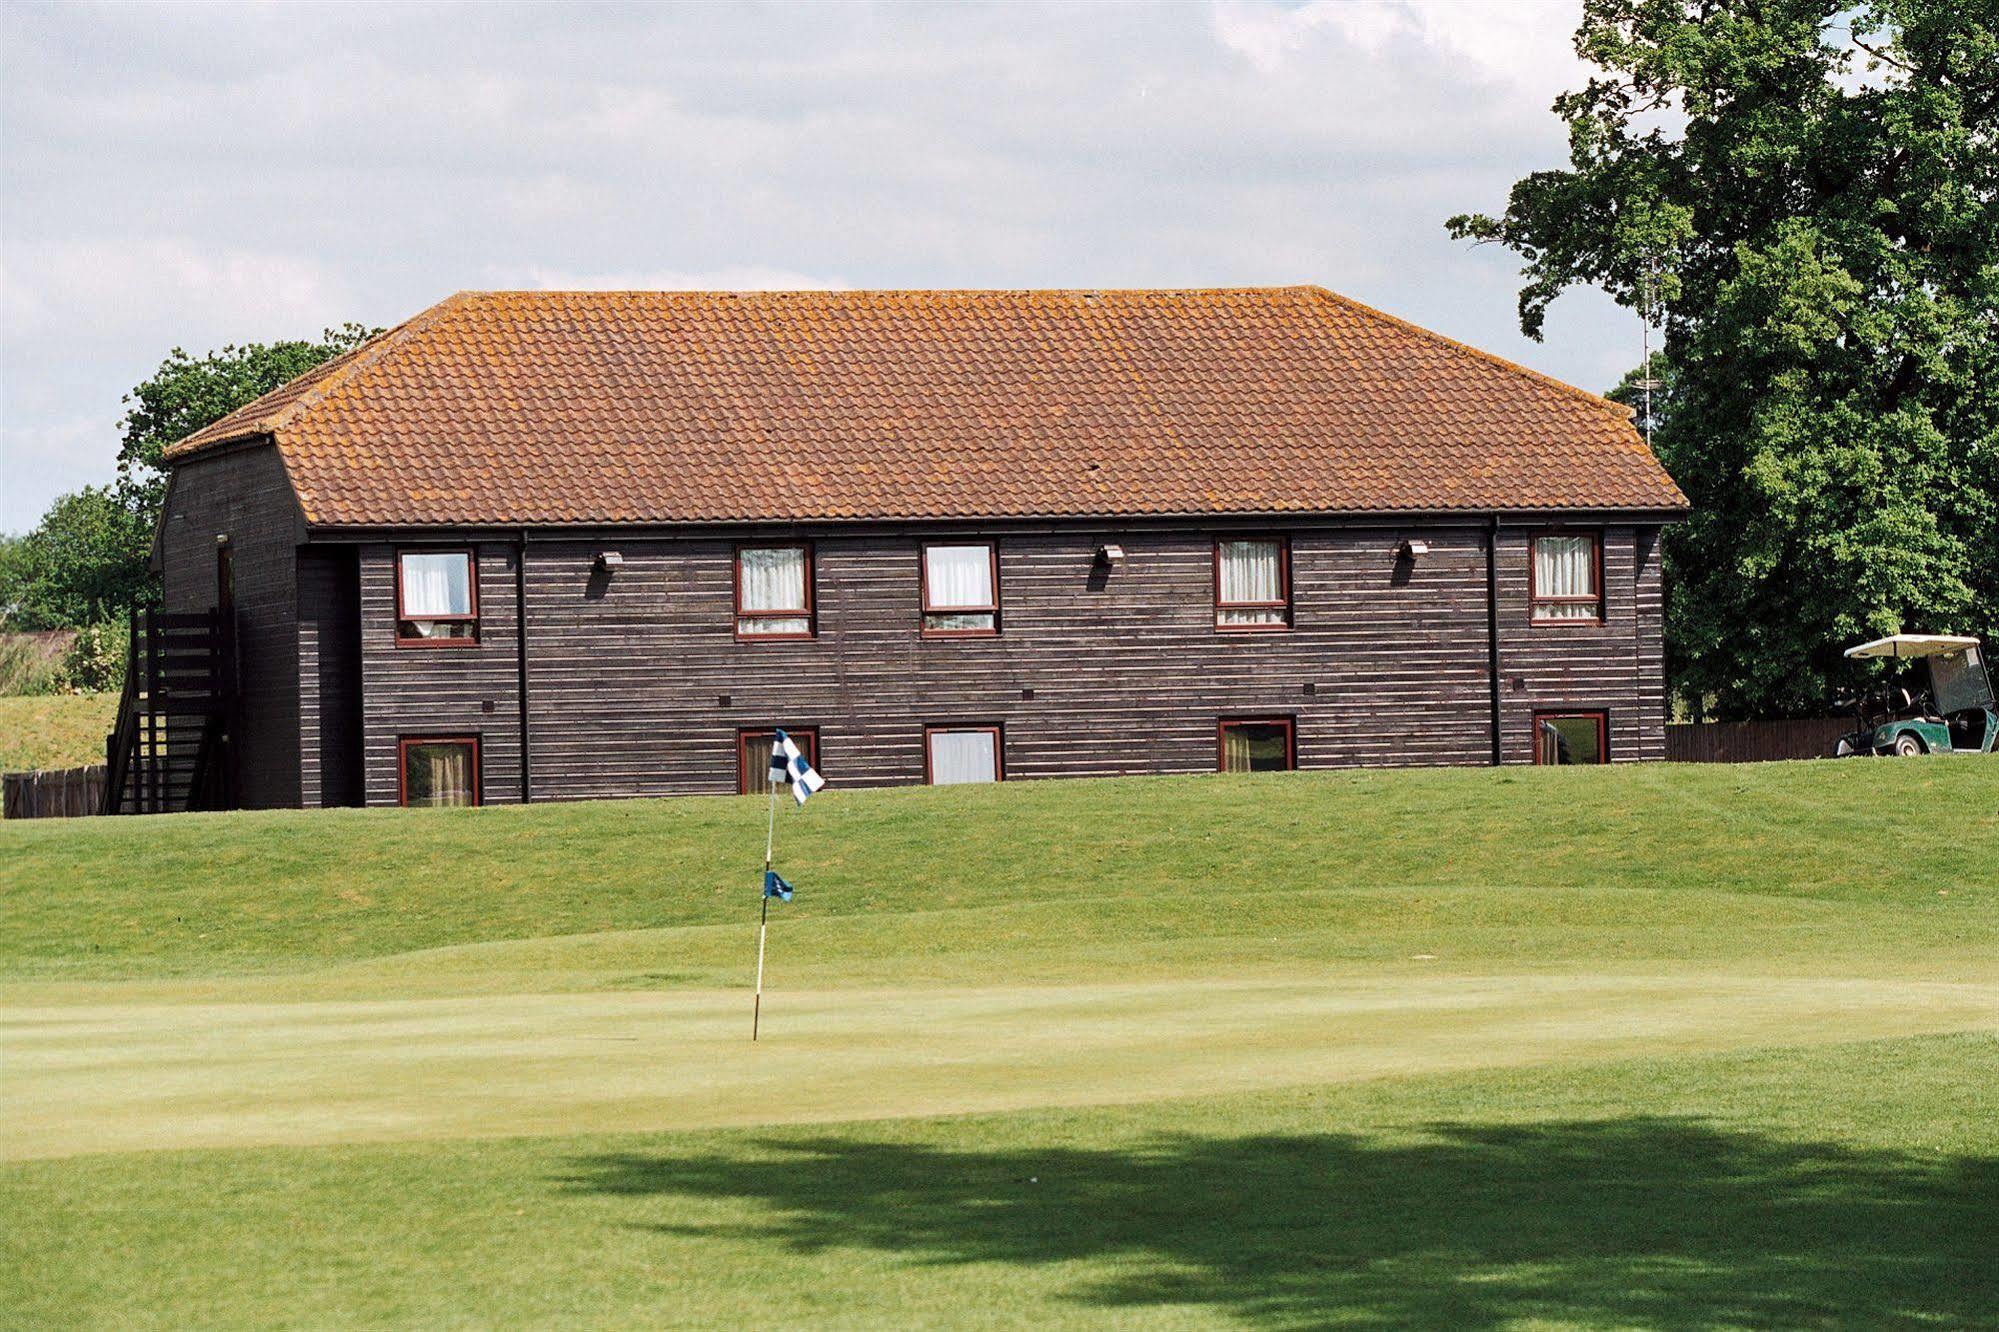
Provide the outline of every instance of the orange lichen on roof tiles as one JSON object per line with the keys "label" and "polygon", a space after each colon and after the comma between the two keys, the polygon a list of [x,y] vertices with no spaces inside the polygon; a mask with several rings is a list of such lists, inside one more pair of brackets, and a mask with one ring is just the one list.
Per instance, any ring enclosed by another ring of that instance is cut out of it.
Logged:
{"label": "orange lichen on roof tiles", "polygon": [[269,437],[281,452],[308,521],[316,525],[611,524],[1523,510],[1683,510],[1687,502],[1633,428],[1628,409],[1315,287],[1195,291],[623,292],[463,292],[172,446],[170,464],[225,443]]}

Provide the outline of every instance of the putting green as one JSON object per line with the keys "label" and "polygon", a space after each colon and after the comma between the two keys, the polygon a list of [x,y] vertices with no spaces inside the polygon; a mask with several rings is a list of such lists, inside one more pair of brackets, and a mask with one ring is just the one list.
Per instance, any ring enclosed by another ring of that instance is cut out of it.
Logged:
{"label": "putting green", "polygon": [[1905,980],[1589,975],[1180,980],[1134,984],[812,990],[770,996],[764,1039],[751,1045],[744,992],[533,994],[442,999],[273,1003],[78,1002],[8,1007],[0,1033],[9,1057],[0,1158],[177,1148],[325,1143],[813,1122],[1135,1101],[1489,1067],[1999,1028],[1999,985]]}

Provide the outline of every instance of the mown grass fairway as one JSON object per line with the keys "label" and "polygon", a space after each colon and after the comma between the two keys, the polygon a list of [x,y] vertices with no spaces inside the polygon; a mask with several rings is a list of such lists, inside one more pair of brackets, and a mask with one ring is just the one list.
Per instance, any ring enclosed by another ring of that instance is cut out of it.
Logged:
{"label": "mown grass fairway", "polygon": [[25,823],[0,829],[0,1168],[6,1217],[0,1315],[19,1325],[510,1324],[1544,1326],[1995,1325],[1999,1312],[1999,763],[1929,762],[1206,778],[827,794],[781,817],[780,861],[801,896],[774,911],[765,1042],[746,1041],[762,804],[720,800],[458,811],[243,815]]}

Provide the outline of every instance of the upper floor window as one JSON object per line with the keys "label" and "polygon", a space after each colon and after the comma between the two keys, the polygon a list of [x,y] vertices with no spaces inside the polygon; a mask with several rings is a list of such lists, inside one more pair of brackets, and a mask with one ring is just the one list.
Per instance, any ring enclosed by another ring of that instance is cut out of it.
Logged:
{"label": "upper floor window", "polygon": [[998,632],[999,600],[996,547],[992,542],[926,544],[922,550],[922,631],[926,636],[990,636]]}
{"label": "upper floor window", "polygon": [[743,638],[810,638],[814,632],[811,551],[804,545],[741,547],[736,551],[736,633]]}
{"label": "upper floor window", "polygon": [[1601,623],[1604,618],[1599,540],[1593,533],[1540,534],[1533,538],[1530,574],[1531,620],[1536,623]]}
{"label": "upper floor window", "polygon": [[466,550],[445,551],[404,551],[397,554],[397,643],[419,645],[462,645],[476,643],[478,636],[477,588],[473,553]]}
{"label": "upper floor window", "polygon": [[1225,539],[1215,542],[1216,627],[1225,630],[1281,630],[1289,627],[1291,608],[1288,543],[1275,539]]}

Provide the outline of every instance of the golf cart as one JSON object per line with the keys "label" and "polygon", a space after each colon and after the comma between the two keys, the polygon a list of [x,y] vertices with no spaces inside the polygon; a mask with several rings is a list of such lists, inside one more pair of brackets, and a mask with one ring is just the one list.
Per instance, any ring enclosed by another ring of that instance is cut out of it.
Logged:
{"label": "golf cart", "polygon": [[1999,735],[1999,712],[1976,637],[1898,634],[1849,648],[1844,655],[1858,672],[1862,663],[1877,660],[1887,663],[1887,676],[1877,688],[1859,688],[1851,701],[1860,727],[1838,740],[1837,755],[1873,754],[1907,756],[1929,753],[1992,753]]}

